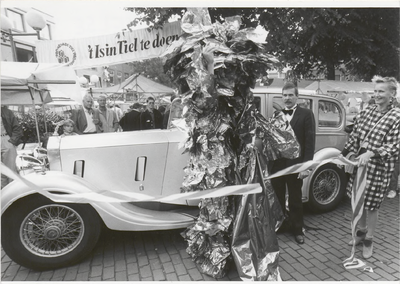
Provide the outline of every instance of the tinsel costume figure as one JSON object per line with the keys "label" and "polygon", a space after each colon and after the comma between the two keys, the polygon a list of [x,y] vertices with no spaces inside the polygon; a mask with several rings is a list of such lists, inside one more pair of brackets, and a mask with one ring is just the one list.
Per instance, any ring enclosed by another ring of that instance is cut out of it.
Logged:
{"label": "tinsel costume figure", "polygon": [[[182,28],[184,32],[178,41],[174,42],[165,53],[169,57],[164,66],[165,72],[169,73],[183,98],[183,116],[189,136],[184,145],[185,152],[189,152],[190,156],[181,190],[185,192],[204,190],[232,185],[245,184],[254,182],[256,174],[257,156],[254,144],[256,136],[262,140],[262,152],[266,159],[275,159],[283,155],[289,158],[297,157],[299,148],[297,141],[265,119],[257,111],[254,105],[251,90],[255,85],[256,79],[266,74],[266,70],[274,68],[280,63],[275,57],[265,53],[263,44],[253,41],[256,35],[253,29],[239,30],[241,23],[240,17],[231,17],[226,19],[225,23],[217,23],[212,24],[207,9],[199,8],[189,8],[182,20]],[[200,265],[202,272],[217,278],[224,277],[232,260],[231,245],[232,230],[237,212],[236,204],[241,204],[233,196],[214,198],[201,200],[200,212],[196,222],[182,233],[188,245],[186,250],[195,262]],[[256,276],[255,280],[268,280],[272,277],[277,278],[277,273],[265,273],[265,278]]]}

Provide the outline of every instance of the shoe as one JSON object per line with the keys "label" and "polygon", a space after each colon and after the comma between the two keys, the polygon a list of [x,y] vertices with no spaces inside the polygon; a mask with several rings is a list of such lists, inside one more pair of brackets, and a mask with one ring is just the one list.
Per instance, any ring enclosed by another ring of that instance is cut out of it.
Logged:
{"label": "shoe", "polygon": [[392,190],[391,189],[387,195],[387,198],[391,198],[389,199],[395,198],[397,194],[396,195],[396,191]]}
{"label": "shoe", "polygon": [[304,236],[302,235],[297,235],[296,234],[295,239],[298,244],[304,244],[305,240],[304,242]]}
{"label": "shoe", "polygon": [[[355,240],[355,244],[356,246],[360,244],[365,238],[366,236],[366,232],[365,232],[358,230],[357,229]],[[351,246],[353,245],[353,240],[352,240],[347,244]]]}
{"label": "shoe", "polygon": [[363,242],[363,257],[366,259],[371,257],[373,252],[373,243],[372,239],[365,239]]}

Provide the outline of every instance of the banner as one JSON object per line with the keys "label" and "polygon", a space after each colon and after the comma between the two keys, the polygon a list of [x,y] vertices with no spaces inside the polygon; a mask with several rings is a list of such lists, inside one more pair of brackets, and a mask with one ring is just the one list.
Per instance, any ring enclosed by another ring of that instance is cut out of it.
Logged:
{"label": "banner", "polygon": [[104,66],[159,57],[174,41],[178,40],[182,32],[180,22],[172,22],[164,25],[162,29],[158,29],[150,30],[146,28],[123,33],[109,35],[79,39],[61,40],[42,40],[36,42],[36,46],[37,58],[39,63],[60,63],[69,65],[75,69],[88,68],[96,66]]}

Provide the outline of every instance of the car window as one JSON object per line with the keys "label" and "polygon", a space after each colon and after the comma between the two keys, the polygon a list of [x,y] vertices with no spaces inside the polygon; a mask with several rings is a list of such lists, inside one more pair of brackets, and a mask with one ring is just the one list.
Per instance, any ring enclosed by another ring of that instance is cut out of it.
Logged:
{"label": "car window", "polygon": [[323,100],[319,100],[318,111],[318,125],[321,127],[328,127],[335,128],[340,127],[341,124],[343,119],[343,114],[341,111],[341,109],[337,103]]}
{"label": "car window", "polygon": [[[273,105],[274,111],[278,111],[284,108],[284,105],[283,101],[281,97],[274,97],[273,100]],[[297,103],[300,107],[304,108],[311,109],[311,99],[298,98]]]}

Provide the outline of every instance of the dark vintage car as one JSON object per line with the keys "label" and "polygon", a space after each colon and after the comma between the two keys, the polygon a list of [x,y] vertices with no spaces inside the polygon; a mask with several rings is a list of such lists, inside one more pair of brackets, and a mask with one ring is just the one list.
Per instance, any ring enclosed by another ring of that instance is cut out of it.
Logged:
{"label": "dark vintage car", "polygon": [[[1,236],[2,246],[9,257],[23,266],[41,270],[67,266],[84,258],[95,246],[103,226],[113,230],[128,231],[164,230],[186,227],[193,223],[198,212],[197,201],[189,201],[184,199],[162,200],[163,196],[168,197],[180,192],[188,157],[180,146],[186,137],[185,133],[176,128],[168,129],[110,133],[61,137],[55,136],[49,138],[47,149],[49,170],[31,173],[23,176],[26,182],[14,181],[3,189],[1,199],[2,225]],[[337,156],[346,141],[345,124],[345,114],[342,104],[335,99],[301,91],[299,101],[300,105],[313,110],[317,124],[317,130],[315,160],[322,160]],[[343,170],[334,164],[326,164],[314,169],[310,177],[305,180],[303,188],[303,200],[315,210],[321,212],[332,210],[336,207],[344,195],[345,177]],[[256,104],[262,114],[267,117],[271,116],[274,110],[283,108],[279,89],[255,88],[254,92]],[[84,198],[95,194],[104,198],[85,202],[61,201],[72,195]],[[139,196],[155,196],[162,199],[133,202],[125,197],[130,195]],[[30,165],[41,165],[28,159],[22,158],[21,170]],[[318,107],[322,103],[328,106],[329,112],[321,112]],[[47,194],[58,196],[60,200],[48,198]]]}

